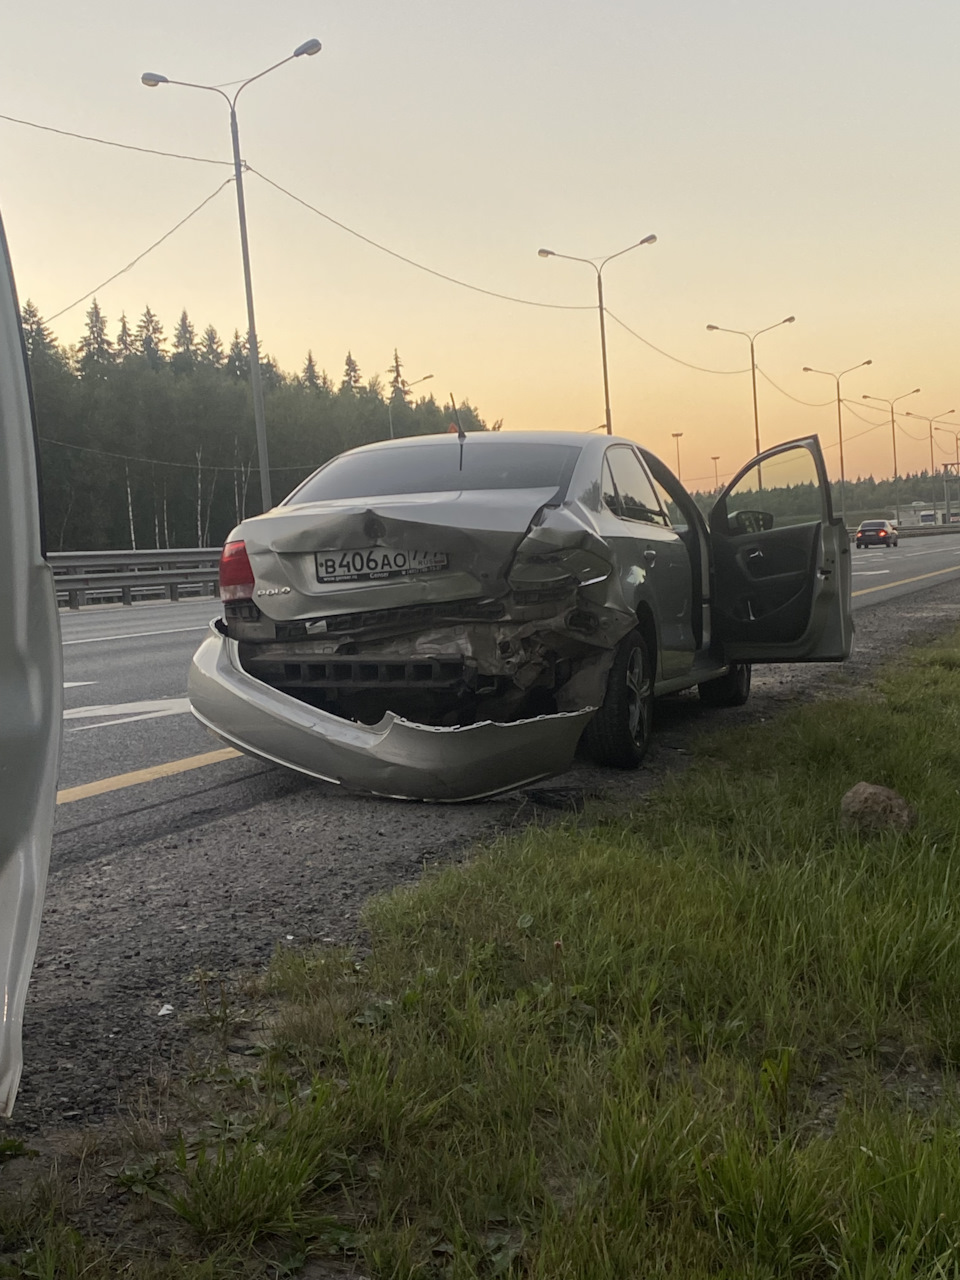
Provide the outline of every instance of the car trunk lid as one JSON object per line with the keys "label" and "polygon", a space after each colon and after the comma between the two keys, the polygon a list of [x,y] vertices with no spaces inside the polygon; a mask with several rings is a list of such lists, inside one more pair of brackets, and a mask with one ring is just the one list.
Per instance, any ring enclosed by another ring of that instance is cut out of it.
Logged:
{"label": "car trunk lid", "polygon": [[260,610],[275,621],[464,599],[498,597],[508,590],[506,578],[517,548],[540,510],[556,496],[554,487],[531,489],[460,491],[298,505],[245,521],[232,536],[244,540],[255,576],[254,601]]}

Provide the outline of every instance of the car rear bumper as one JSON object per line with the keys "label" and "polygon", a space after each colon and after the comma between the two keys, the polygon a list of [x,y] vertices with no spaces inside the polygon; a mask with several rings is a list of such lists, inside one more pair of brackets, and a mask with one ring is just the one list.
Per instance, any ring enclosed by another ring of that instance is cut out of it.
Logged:
{"label": "car rear bumper", "polygon": [[193,658],[187,687],[194,715],[218,737],[247,753],[323,780],[384,797],[450,802],[485,798],[560,773],[569,767],[582,732],[595,711],[594,707],[508,723],[483,722],[465,727],[436,727],[417,724],[388,712],[378,724],[370,726],[346,720],[307,704],[252,677],[240,667],[237,643],[214,627]]}

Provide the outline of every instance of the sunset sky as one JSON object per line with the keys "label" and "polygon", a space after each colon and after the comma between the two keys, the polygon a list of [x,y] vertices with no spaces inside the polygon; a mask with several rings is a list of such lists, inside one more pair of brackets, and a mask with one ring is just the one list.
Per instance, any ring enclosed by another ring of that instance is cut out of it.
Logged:
{"label": "sunset sky", "polygon": [[[891,474],[890,414],[859,399],[921,390],[898,408],[960,422],[960,308],[953,293],[959,201],[955,59],[960,39],[960,6],[941,0],[902,5],[886,0],[660,0],[487,0],[482,6],[454,0],[290,0],[277,4],[214,0],[124,6],[48,0],[43,6],[7,6],[0,43],[0,114],[127,144],[222,160],[231,157],[227,106],[214,95],[172,86],[142,87],[143,70],[212,85],[244,79],[318,36],[324,51],[288,64],[245,91],[238,105],[243,156],[250,166],[340,223],[435,272],[540,306],[487,297],[404,263],[319,217],[249,172],[245,182],[261,347],[287,371],[300,371],[308,349],[338,383],[350,348],[365,378],[385,372],[396,346],[410,381],[432,372],[436,398],[469,398],[487,420],[513,427],[588,429],[604,420],[595,277],[587,265],[537,257],[539,246],[586,258],[614,253],[651,232],[659,240],[611,263],[603,276],[608,310],[671,360],[608,319],[613,428],[677,463],[672,432],[681,431],[681,475],[693,487],[712,485],[714,454],[727,477],[754,453],[748,342],[705,325],[755,331],[794,313],[797,320],[758,339],[759,383],[761,443],[819,431],[832,475],[839,472],[833,383],[801,366],[837,371],[873,359],[844,381],[847,474]],[[0,119],[0,200],[20,290],[48,319],[124,267],[230,178],[230,168],[100,146]],[[246,323],[233,184],[141,262],[96,293],[113,335],[122,310],[133,324],[148,303],[171,333],[183,307],[199,330],[212,321],[225,341]],[[899,472],[930,466],[927,423],[900,417]],[[86,300],[50,322],[61,342],[76,342],[83,330]],[[936,461],[955,458],[954,439],[938,434]]]}

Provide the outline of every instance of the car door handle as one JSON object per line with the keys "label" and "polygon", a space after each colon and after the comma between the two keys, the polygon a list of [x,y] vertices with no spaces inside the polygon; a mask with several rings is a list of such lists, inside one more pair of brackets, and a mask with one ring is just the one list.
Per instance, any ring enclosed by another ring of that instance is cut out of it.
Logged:
{"label": "car door handle", "polygon": [[758,549],[753,549],[747,556],[748,561],[758,561],[763,559],[763,552]]}
{"label": "car door handle", "polygon": [[656,563],[657,553],[653,548],[647,548],[643,553],[643,557],[651,567]]}

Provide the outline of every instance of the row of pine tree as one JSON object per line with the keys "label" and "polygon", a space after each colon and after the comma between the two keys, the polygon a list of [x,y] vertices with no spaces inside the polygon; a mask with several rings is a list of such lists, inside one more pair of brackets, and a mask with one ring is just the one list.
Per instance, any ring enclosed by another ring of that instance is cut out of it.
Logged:
{"label": "row of pine tree", "polygon": [[[87,313],[85,332],[76,346],[62,346],[30,300],[21,312],[36,401],[48,546],[53,551],[218,545],[240,519],[261,509],[247,343],[236,330],[227,347],[211,324],[200,335],[184,310],[168,343],[161,321],[148,305],[133,327],[123,314],[111,338],[107,319],[94,299]],[[357,361],[348,350],[338,383],[319,367],[310,351],[299,374],[286,375],[269,355],[261,358],[273,494],[277,501],[320,464],[345,449],[384,438],[446,431],[456,413],[466,430],[485,430],[486,425],[470,402],[442,405],[433,396],[414,398],[403,375],[403,363],[396,349],[384,380],[378,373],[364,381]]]}

